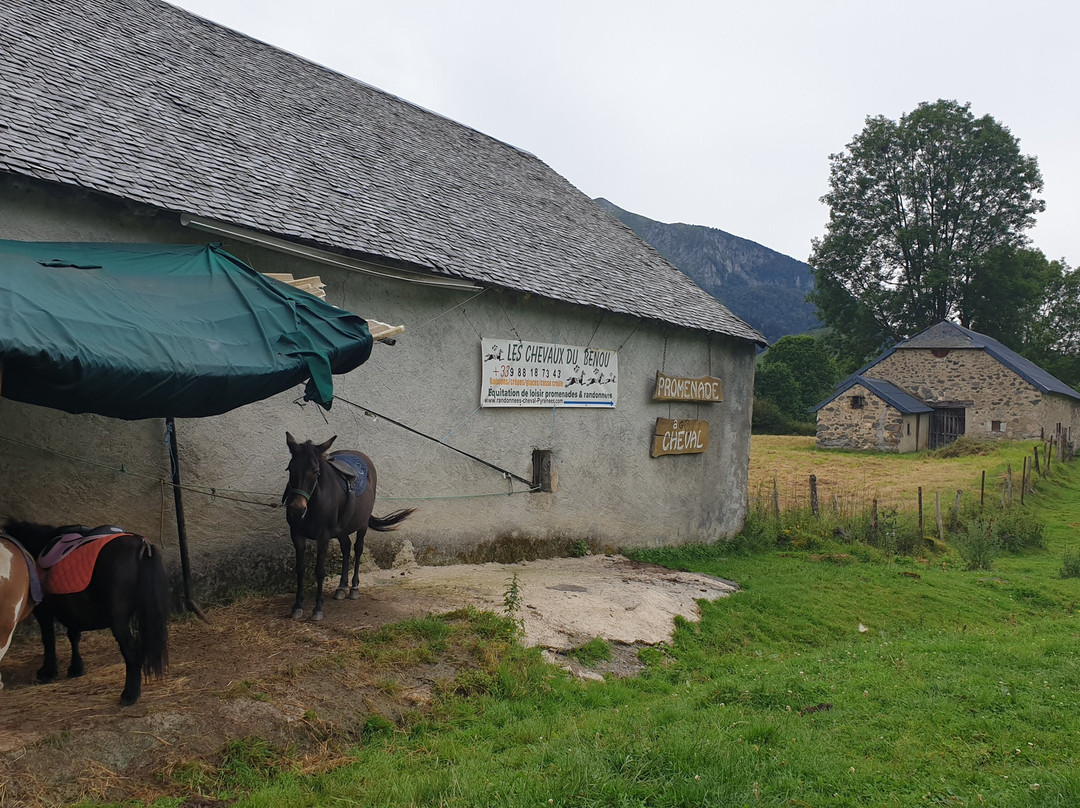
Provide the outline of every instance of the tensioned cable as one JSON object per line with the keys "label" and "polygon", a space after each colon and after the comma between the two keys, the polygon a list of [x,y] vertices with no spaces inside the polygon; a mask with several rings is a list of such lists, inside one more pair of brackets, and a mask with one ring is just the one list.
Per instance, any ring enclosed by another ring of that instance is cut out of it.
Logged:
{"label": "tensioned cable", "polygon": [[[275,499],[278,495],[265,492],[209,486],[194,486],[190,484],[180,484],[182,490],[207,496],[212,500],[219,499],[277,509],[283,506]],[[162,476],[129,471],[123,463],[118,467],[7,436],[0,434],[0,439],[15,444],[37,451],[43,451],[53,455],[129,476],[154,481],[172,489],[174,483]],[[530,488],[523,490],[476,494],[429,496],[378,497],[379,501],[408,501],[412,500],[427,501],[480,498],[538,492],[539,487],[533,487],[532,483],[477,458],[473,458],[504,474],[509,474],[512,478],[527,484]],[[264,501],[226,494],[226,490],[235,494],[245,494],[252,496],[269,497],[271,501]]]}
{"label": "tensioned cable", "polygon": [[485,288],[461,302],[454,305],[432,318],[416,326],[409,326],[408,333],[412,334],[428,325],[452,311],[463,306],[486,292],[488,288]]}
{"label": "tensioned cable", "polygon": [[532,489],[533,485],[532,481],[526,479],[479,457],[444,442],[434,437],[362,405],[339,396],[335,394],[334,399],[339,400],[377,418],[381,418],[412,433],[441,445],[503,474],[505,478],[516,480],[523,483]]}

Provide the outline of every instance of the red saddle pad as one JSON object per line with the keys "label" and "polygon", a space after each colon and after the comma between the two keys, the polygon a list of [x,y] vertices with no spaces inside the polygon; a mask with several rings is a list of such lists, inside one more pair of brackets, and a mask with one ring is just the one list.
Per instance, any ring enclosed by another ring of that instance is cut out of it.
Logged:
{"label": "red saddle pad", "polygon": [[111,540],[127,533],[114,533],[100,536],[70,552],[57,563],[45,571],[45,593],[51,595],[73,594],[85,590],[89,584],[100,551]]}

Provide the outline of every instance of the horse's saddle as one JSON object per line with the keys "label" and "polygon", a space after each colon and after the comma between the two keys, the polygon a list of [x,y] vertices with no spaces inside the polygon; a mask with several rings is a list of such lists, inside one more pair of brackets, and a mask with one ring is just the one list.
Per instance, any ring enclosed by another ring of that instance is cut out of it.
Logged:
{"label": "horse's saddle", "polygon": [[56,536],[49,541],[38,555],[37,564],[43,569],[51,568],[60,562],[69,554],[83,545],[93,542],[108,534],[121,534],[125,532],[122,527],[108,525],[91,529],[83,528]]}
{"label": "horse's saddle", "polygon": [[53,538],[38,557],[37,562],[45,576],[45,592],[52,595],[70,594],[83,591],[89,584],[100,551],[110,540],[127,533],[117,526],[103,526],[85,532],[66,533]]}
{"label": "horse's saddle", "polygon": [[359,496],[366,490],[369,472],[367,464],[359,455],[348,453],[337,453],[327,457],[328,462],[339,474],[339,481],[347,495]]}
{"label": "horse's saddle", "polygon": [[43,598],[43,594],[41,576],[35,559],[31,553],[16,539],[0,529],[0,534],[5,539],[15,545],[22,554],[26,563],[29,576],[30,586],[30,594],[32,599],[35,604],[40,604]]}

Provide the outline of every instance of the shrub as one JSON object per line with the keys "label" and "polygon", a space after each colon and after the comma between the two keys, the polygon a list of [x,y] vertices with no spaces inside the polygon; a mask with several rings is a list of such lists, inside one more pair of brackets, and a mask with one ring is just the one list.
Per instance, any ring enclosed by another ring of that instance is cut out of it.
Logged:
{"label": "shrub", "polygon": [[1061,569],[1059,574],[1061,578],[1080,578],[1080,552],[1074,551],[1067,551],[1064,555]]}
{"label": "shrub", "polygon": [[968,570],[990,570],[993,560],[1000,550],[1000,541],[993,519],[983,515],[958,522],[954,535],[954,543]]}
{"label": "shrub", "polygon": [[756,434],[764,434],[810,436],[816,435],[816,422],[804,422],[793,419],[783,412],[782,408],[771,400],[756,397],[753,404],[752,427],[752,432]]}
{"label": "shrub", "polygon": [[950,531],[957,536],[970,534],[969,526],[975,523],[982,525],[990,531],[999,550],[1011,553],[1018,553],[1028,550],[1045,548],[1044,525],[1033,512],[1019,506],[982,508],[976,505],[963,509],[955,523],[950,525]]}
{"label": "shrub", "polygon": [[1023,508],[1012,507],[998,512],[994,524],[1002,548],[1008,552],[1015,553],[1032,549],[1041,549],[1045,548],[1044,531],[1044,526],[1034,514]]}

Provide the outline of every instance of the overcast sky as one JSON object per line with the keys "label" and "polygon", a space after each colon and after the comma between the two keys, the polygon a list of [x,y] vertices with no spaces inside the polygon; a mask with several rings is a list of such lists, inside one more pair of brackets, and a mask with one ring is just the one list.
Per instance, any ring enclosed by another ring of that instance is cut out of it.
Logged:
{"label": "overcast sky", "polygon": [[944,98],[969,103],[975,116],[989,114],[1010,129],[1024,153],[1037,157],[1045,182],[1046,209],[1031,234],[1034,246],[1074,267],[1080,263],[1080,5],[1056,0],[906,0],[763,0],[739,3],[698,0],[283,0],[171,0],[190,11],[380,88],[536,155],[585,193],[656,220],[713,226],[805,261],[813,237],[822,235],[828,210],[819,200],[827,188],[828,156],[844,149],[872,114],[896,119],[920,103]]}

